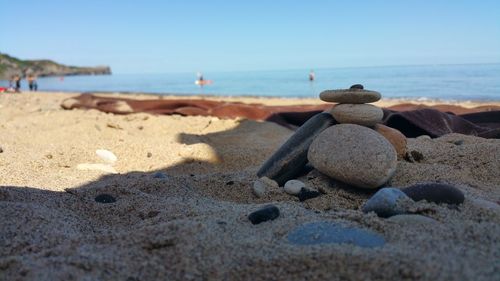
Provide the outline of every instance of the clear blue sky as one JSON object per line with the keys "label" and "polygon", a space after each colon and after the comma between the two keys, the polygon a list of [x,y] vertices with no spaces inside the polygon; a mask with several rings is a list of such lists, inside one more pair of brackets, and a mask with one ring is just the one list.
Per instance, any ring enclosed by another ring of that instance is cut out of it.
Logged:
{"label": "clear blue sky", "polygon": [[134,1],[78,0],[0,0],[0,51],[25,59],[49,58],[62,63],[76,65],[110,65],[115,73],[224,71],[394,65],[429,64],[500,63],[500,1],[429,0],[313,1],[272,1],[268,0],[236,1],[160,1],[140,0]]}

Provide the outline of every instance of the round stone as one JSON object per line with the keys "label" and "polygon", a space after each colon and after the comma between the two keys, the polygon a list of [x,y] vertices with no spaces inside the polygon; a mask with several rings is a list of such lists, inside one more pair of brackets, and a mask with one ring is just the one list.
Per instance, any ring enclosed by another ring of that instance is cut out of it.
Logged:
{"label": "round stone", "polygon": [[324,91],[320,93],[320,99],[326,102],[344,103],[351,104],[359,104],[370,103],[375,102],[381,99],[381,95],[379,92],[367,90],[356,88],[350,88],[352,89],[329,90]]}
{"label": "round stone", "polygon": [[290,180],[285,183],[284,188],[285,192],[292,195],[296,195],[300,193],[302,188],[305,188],[305,184],[302,182],[298,180]]}
{"label": "round stone", "polygon": [[374,126],[374,130],[378,132],[392,144],[396,151],[399,159],[403,158],[405,156],[406,152],[407,138],[398,130],[381,124],[377,124]]}
{"label": "round stone", "polygon": [[346,123],[349,124],[356,124],[366,126],[373,126],[381,121],[383,117],[383,110],[373,105],[365,104],[340,104],[333,107],[330,112],[336,121],[342,124]]}
{"label": "round stone", "polygon": [[332,126],[324,131],[314,140],[309,149],[308,154],[308,159],[315,168],[324,174],[328,176],[354,186],[369,189],[376,188],[387,182],[392,176],[396,170],[397,162],[397,155],[393,146],[380,134],[369,128],[352,124],[341,124]]}
{"label": "round stone", "polygon": [[408,209],[412,204],[413,200],[408,197],[405,193],[400,190],[396,188],[383,188],[378,191],[363,205],[362,210],[364,213],[375,212],[378,216],[383,217],[390,217],[396,215],[403,214],[407,213]]}

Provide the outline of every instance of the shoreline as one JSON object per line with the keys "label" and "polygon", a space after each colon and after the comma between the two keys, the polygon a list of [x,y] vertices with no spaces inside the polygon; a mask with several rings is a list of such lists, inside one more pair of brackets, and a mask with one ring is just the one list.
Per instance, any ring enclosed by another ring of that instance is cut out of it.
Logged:
{"label": "shoreline", "polygon": [[[65,96],[77,96],[81,94],[89,93],[97,95],[137,99],[197,99],[218,100],[248,103],[260,103],[266,105],[284,105],[307,104],[316,105],[325,103],[318,98],[302,97],[285,97],[263,96],[248,96],[244,95],[236,96],[212,95],[206,94],[201,95],[193,93],[181,94],[183,93],[159,93],[137,92],[111,92],[103,91],[81,92],[59,91],[44,91],[32,92],[27,91],[19,93],[1,93],[0,95],[15,95],[20,94],[24,95],[28,94],[33,95],[56,95],[62,98]],[[500,106],[500,100],[496,101],[470,100],[446,100],[434,99],[430,100],[426,98],[382,98],[381,100],[372,104],[381,107],[387,107],[404,104],[422,105],[427,106],[446,105],[459,106],[467,108],[471,108],[483,106]]]}

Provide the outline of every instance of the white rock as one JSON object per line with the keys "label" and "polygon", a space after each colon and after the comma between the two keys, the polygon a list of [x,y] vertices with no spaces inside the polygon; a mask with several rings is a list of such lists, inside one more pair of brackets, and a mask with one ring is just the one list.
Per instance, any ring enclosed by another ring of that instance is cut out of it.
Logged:
{"label": "white rock", "polygon": [[96,149],[96,154],[104,161],[110,164],[114,164],[117,160],[117,156],[112,152],[108,150],[102,149],[98,149],[97,151]]}
{"label": "white rock", "polygon": [[292,195],[295,195],[299,194],[302,188],[305,188],[305,184],[302,182],[298,180],[290,180],[285,183],[284,188],[285,192]]}
{"label": "white rock", "polygon": [[86,163],[82,163],[77,165],[77,169],[80,170],[95,170],[114,174],[118,172],[110,165],[108,164],[98,164]]}
{"label": "white rock", "polygon": [[260,197],[258,198],[262,197],[267,194],[269,190],[274,189],[278,189],[279,187],[277,183],[273,180],[266,177],[263,177],[256,180],[253,185],[252,190],[255,196]]}

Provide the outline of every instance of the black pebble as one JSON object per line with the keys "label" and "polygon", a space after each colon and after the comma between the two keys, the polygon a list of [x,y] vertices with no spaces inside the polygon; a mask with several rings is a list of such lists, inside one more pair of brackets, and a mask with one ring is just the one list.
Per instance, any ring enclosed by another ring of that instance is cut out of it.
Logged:
{"label": "black pebble", "polygon": [[95,201],[99,203],[112,203],[116,202],[116,199],[112,196],[108,194],[101,194],[95,197]]}
{"label": "black pebble", "polygon": [[226,182],[226,185],[233,185],[234,183],[234,181],[230,181]]}
{"label": "black pebble", "polygon": [[302,188],[300,192],[297,195],[297,196],[301,202],[306,200],[314,198],[320,196],[321,194],[320,192],[316,191],[309,190],[305,188]]}
{"label": "black pebble", "polygon": [[402,190],[406,195],[415,201],[425,200],[429,202],[439,203],[456,204],[460,204],[464,202],[464,194],[457,188],[451,185],[442,183],[421,183],[402,189]]}
{"label": "black pebble", "polygon": [[363,90],[364,88],[364,86],[360,84],[355,84],[351,86],[350,89],[358,89]]}
{"label": "black pebble", "polygon": [[419,162],[424,158],[422,153],[418,151],[413,150],[412,152],[411,150],[411,156],[413,157],[414,161]]}
{"label": "black pebble", "polygon": [[252,213],[248,216],[248,218],[252,223],[253,224],[258,224],[269,220],[273,220],[279,217],[280,213],[278,208],[276,206],[272,205],[268,205]]}

